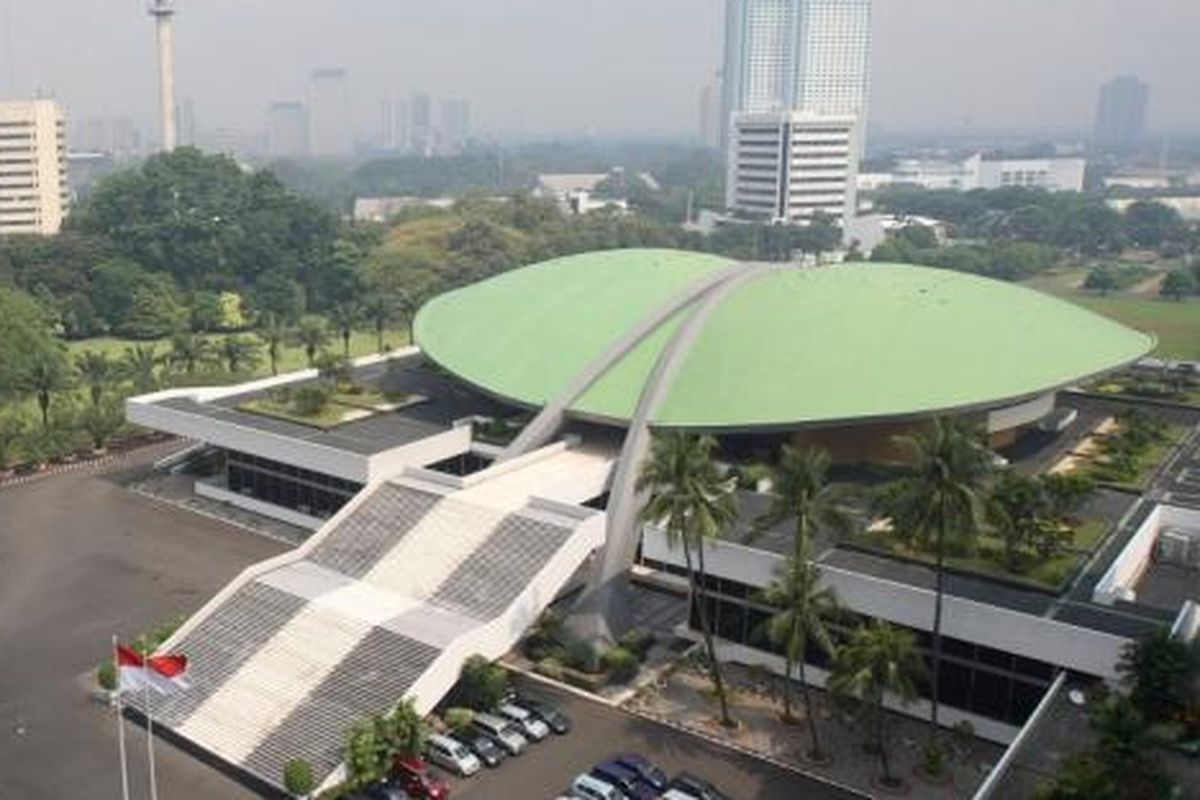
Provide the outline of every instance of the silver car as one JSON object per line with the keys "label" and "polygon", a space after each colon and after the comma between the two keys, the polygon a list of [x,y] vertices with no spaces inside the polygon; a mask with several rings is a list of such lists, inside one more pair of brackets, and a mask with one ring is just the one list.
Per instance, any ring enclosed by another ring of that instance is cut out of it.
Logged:
{"label": "silver car", "polygon": [[499,714],[517,726],[526,737],[534,741],[542,741],[549,733],[549,727],[543,722],[526,709],[513,704],[503,704],[498,708]]}
{"label": "silver car", "polygon": [[471,725],[492,740],[509,754],[515,756],[523,752],[528,743],[526,738],[514,724],[505,719],[485,713],[475,715]]}
{"label": "silver car", "polygon": [[480,760],[466,747],[461,743],[446,736],[438,735],[431,735],[427,742],[427,756],[429,761],[463,777],[469,777],[479,771],[482,766]]}

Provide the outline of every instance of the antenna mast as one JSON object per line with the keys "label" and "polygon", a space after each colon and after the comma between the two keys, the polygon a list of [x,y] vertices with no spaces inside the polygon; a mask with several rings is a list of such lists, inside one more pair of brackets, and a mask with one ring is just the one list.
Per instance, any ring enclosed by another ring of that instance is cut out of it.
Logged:
{"label": "antenna mast", "polygon": [[173,0],[149,0],[148,13],[155,19],[157,39],[159,70],[162,149],[169,152],[176,148],[178,136],[177,112],[175,94],[174,45],[173,20],[176,11]]}

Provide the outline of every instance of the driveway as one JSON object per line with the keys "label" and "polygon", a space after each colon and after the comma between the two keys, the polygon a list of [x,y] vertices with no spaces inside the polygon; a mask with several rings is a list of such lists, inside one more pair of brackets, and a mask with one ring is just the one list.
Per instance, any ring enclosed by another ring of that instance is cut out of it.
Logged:
{"label": "driveway", "polygon": [[[216,521],[170,508],[127,491],[114,481],[115,474],[83,470],[0,489],[0,800],[60,800],[120,797],[115,719],[88,696],[94,667],[106,654],[112,633],[128,639],[170,618],[192,612],[246,565],[279,553],[283,546]],[[253,794],[161,740],[156,742],[160,796],[166,798],[240,798]],[[144,730],[127,724],[134,798],[146,797]],[[162,447],[145,450],[113,469],[140,468],[167,452]]]}

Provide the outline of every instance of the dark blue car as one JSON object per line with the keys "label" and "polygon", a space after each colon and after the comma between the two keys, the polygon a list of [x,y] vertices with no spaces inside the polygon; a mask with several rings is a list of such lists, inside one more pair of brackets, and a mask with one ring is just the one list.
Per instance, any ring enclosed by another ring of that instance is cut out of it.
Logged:
{"label": "dark blue car", "polygon": [[632,800],[656,800],[660,793],[651,786],[641,781],[638,773],[614,761],[605,761],[594,766],[591,771],[591,775],[612,785],[621,791],[624,795]]}
{"label": "dark blue car", "polygon": [[617,763],[636,773],[640,780],[659,792],[665,791],[669,778],[664,772],[647,759],[637,754],[628,753],[616,756],[613,760]]}

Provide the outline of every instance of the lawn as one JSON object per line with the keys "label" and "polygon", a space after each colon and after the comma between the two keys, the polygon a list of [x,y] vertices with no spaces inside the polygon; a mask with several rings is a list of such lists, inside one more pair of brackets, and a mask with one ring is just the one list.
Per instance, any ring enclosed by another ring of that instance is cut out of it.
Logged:
{"label": "lawn", "polygon": [[281,401],[268,397],[245,401],[237,406],[238,410],[275,418],[325,430],[329,429],[346,422],[371,416],[373,412],[330,401],[318,411],[309,414],[301,413],[293,403]]}

